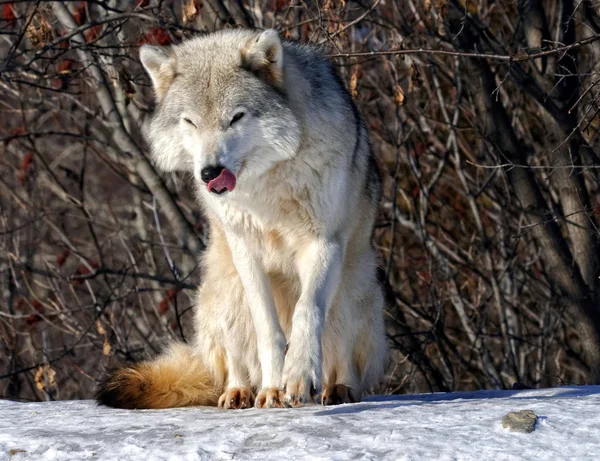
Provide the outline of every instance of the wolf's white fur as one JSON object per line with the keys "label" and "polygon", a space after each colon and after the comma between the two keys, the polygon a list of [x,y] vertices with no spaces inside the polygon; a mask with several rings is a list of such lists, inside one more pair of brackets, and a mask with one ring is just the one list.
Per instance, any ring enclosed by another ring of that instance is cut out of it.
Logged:
{"label": "wolf's white fur", "polygon": [[[195,354],[211,372],[216,385],[225,389],[252,388],[260,390],[257,405],[270,389],[285,388],[285,400],[292,405],[309,399],[312,392],[343,383],[359,396],[377,384],[382,376],[387,353],[383,324],[383,298],[376,277],[376,258],[370,242],[380,187],[365,129],[355,107],[324,58],[313,48],[292,43],[282,43],[275,31],[256,32],[244,30],[222,32],[191,40],[169,50],[145,46],[141,52],[141,59],[152,80],[159,103],[150,134],[155,160],[165,170],[185,170],[193,173],[198,183],[198,198],[211,225],[211,242],[203,258],[204,274],[196,311]],[[237,177],[236,189],[221,196],[209,192],[199,176],[204,167],[219,164],[230,170]],[[238,113],[245,114],[232,124]]]}

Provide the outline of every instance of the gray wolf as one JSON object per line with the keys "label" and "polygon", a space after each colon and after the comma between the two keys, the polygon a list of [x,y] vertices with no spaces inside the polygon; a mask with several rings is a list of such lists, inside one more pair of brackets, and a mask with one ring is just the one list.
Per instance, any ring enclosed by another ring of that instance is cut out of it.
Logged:
{"label": "gray wolf", "polygon": [[152,80],[157,106],[148,135],[154,160],[163,171],[185,171],[194,174],[198,200],[210,224],[210,244],[202,256],[203,275],[195,310],[195,335],[189,344],[171,344],[159,358],[115,371],[98,386],[97,401],[110,406],[128,408],[162,408],[191,405],[216,405],[226,408],[297,406],[315,399],[326,405],[356,401],[380,383],[387,357],[387,345],[384,331],[382,290],[376,276],[377,266],[371,239],[381,188],[381,181],[364,124],[348,92],[327,59],[316,47],[280,39],[276,31],[229,30],[198,37],[173,47],[142,46],[139,58]]}

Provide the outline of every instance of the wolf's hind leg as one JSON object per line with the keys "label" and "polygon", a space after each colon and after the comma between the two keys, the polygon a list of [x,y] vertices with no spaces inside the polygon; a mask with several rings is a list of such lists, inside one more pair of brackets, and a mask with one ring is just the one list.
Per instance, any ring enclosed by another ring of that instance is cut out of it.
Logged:
{"label": "wolf's hind leg", "polygon": [[[344,329],[340,329],[345,321],[338,317],[337,306],[333,305],[324,337],[324,389],[321,395],[320,403],[324,405],[335,405],[345,403],[353,403],[360,400],[360,381],[354,361],[352,352],[356,341],[357,332],[354,324],[348,323],[344,325]],[[337,331],[345,331],[343,335],[330,334]]]}
{"label": "wolf's hind leg", "polygon": [[384,366],[387,356],[387,348],[383,322],[383,299],[379,285],[374,281],[361,285],[350,277],[346,277],[332,306],[327,322],[323,340],[324,354],[324,391],[321,397],[322,405],[333,405],[358,401],[372,388],[377,385],[384,373]]}
{"label": "wolf's hind leg", "polygon": [[359,398],[356,394],[355,390],[348,386],[343,384],[334,384],[336,385],[327,386],[323,392],[321,397],[321,401],[322,405],[326,406],[331,405],[336,405],[344,403],[353,403],[358,402]]}
{"label": "wolf's hind leg", "polygon": [[[337,365],[332,373],[327,373],[323,391],[321,395],[320,403],[323,405],[336,405],[344,403],[354,403],[359,401],[361,397],[360,390],[360,383],[353,368],[352,353],[347,353],[347,356],[339,356],[336,361]],[[341,351],[347,351],[349,350],[340,348]]]}

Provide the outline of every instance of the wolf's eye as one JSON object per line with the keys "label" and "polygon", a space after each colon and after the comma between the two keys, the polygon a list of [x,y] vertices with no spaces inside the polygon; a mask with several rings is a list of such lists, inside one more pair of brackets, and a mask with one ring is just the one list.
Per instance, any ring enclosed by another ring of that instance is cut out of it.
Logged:
{"label": "wolf's eye", "polygon": [[188,118],[183,118],[184,122],[185,122],[190,125],[194,127],[195,129],[196,127],[196,125]]}
{"label": "wolf's eye", "polygon": [[230,123],[230,126],[232,126],[237,122],[243,118],[245,114],[244,112],[237,112],[233,117]]}

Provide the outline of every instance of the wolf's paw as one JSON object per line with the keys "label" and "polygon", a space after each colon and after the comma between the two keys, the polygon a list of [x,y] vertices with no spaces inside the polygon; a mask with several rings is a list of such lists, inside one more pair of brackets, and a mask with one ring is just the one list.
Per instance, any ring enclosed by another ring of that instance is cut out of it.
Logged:
{"label": "wolf's paw", "polygon": [[260,391],[257,396],[255,402],[255,408],[284,408],[283,399],[283,392],[276,388],[265,388]]}
{"label": "wolf's paw", "polygon": [[303,372],[293,367],[289,372],[284,373],[283,387],[286,391],[283,399],[285,407],[297,407],[303,404],[316,401],[316,397],[320,394],[320,379],[317,375],[317,370]]}
{"label": "wolf's paw", "polygon": [[321,403],[325,406],[342,404],[343,403],[354,403],[359,400],[357,396],[355,391],[350,387],[346,385],[342,384],[335,384],[335,385],[326,387],[322,394],[321,399]]}
{"label": "wolf's paw", "polygon": [[220,397],[218,401],[218,407],[224,409],[241,409],[250,408],[254,405],[255,399],[254,395],[250,389],[242,387],[240,388],[231,388],[226,390]]}

